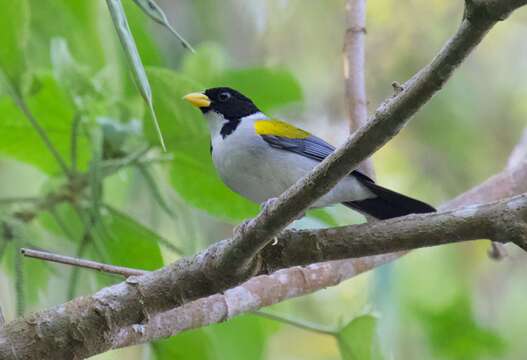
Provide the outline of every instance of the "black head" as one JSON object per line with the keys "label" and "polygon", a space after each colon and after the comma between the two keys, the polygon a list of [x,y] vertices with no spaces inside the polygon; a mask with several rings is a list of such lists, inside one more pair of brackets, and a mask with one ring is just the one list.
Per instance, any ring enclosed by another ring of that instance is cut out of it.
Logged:
{"label": "black head", "polygon": [[[237,91],[227,87],[218,87],[216,88],[211,88],[204,91],[201,96],[203,97],[199,103],[193,103],[189,98],[188,100],[196,106],[204,113],[211,111],[214,111],[223,115],[225,119],[232,120],[239,119],[246,116],[259,112],[259,110],[251,100]],[[207,98],[210,101],[206,101]]]}

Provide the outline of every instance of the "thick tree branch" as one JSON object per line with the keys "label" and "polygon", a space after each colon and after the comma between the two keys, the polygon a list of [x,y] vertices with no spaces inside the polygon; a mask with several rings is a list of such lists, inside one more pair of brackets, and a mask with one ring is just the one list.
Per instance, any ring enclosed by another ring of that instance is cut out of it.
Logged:
{"label": "thick tree branch", "polygon": [[[285,231],[278,238],[278,244],[264,249],[261,256],[262,272],[269,273],[277,269],[323,261],[378,254],[482,238],[490,238],[498,242],[513,242],[527,250],[527,195],[524,194],[489,204],[467,207],[446,212],[417,215],[366,224],[319,230]],[[132,287],[138,291],[135,295],[144,300],[148,289],[142,287],[148,277],[164,277],[166,269],[138,277],[130,277],[126,282],[102,290],[90,298],[81,298],[58,307],[8,324],[0,333],[0,351],[9,349],[1,342],[11,339],[11,351],[25,353],[13,342],[13,338],[20,341],[37,336],[48,339],[47,328],[60,324],[63,336],[70,336],[69,332],[80,331],[78,317],[87,315],[91,318],[96,315],[84,312],[95,306],[95,312],[107,312],[128,304],[121,305],[119,298]],[[219,295],[199,301],[200,306],[207,308],[208,304],[217,304],[220,299],[225,302],[206,318],[200,317],[185,318],[184,325],[177,321],[174,326],[196,326],[210,322],[224,320],[217,315],[226,313],[228,318],[236,315],[235,311],[246,311],[272,303],[285,296],[289,297],[316,290],[321,284],[321,279],[315,272],[320,269],[326,274],[323,281],[324,285],[339,283],[345,275],[335,270],[331,264],[312,264],[305,269],[297,268],[301,284],[296,286],[286,279],[295,270],[287,270],[270,275],[264,280],[281,282],[282,290],[271,283],[261,286],[262,278],[253,278],[241,287],[225,291],[225,299]],[[148,328],[141,324],[150,318],[146,305],[142,310],[144,317],[131,328],[115,328],[108,321],[103,329],[114,330],[104,337],[104,346],[109,348],[140,340],[145,336],[147,329],[157,335],[156,328],[167,329],[164,317],[156,320],[161,322],[153,325],[150,320]],[[350,263],[343,262],[339,263],[353,274],[364,271],[375,256]],[[71,312],[72,307],[78,307],[78,314],[72,313],[66,324],[61,318],[64,312]],[[51,348],[48,353],[39,352],[37,358],[56,358],[54,354],[55,349]],[[69,353],[68,357],[79,358],[79,354]],[[181,311],[192,311],[176,309],[176,314],[182,315]],[[388,258],[396,258],[398,254],[389,254]],[[191,309],[196,305],[189,304],[185,309]],[[276,291],[285,293],[277,296]],[[367,265],[358,265],[365,261]],[[248,290],[251,296],[247,299]],[[283,287],[286,282],[288,287]]]}
{"label": "thick tree branch", "polygon": [[[346,5],[346,31],[344,41],[344,69],[345,87],[348,106],[350,132],[355,131],[366,124],[368,120],[367,98],[365,82],[365,46],[366,24],[366,0],[347,0]],[[363,172],[374,179],[374,168],[371,159],[366,159],[357,167]]]}
{"label": "thick tree branch", "polygon": [[[256,310],[282,301],[294,297],[305,295],[327,287],[336,285],[345,280],[394,260],[408,252],[393,253],[352,259],[332,261],[308,266],[283,269],[269,275],[260,275],[249,280],[245,283],[223,293],[200,299],[175,309],[154,316],[144,325],[139,326],[135,325],[117,331],[113,336],[114,342],[112,348],[129,346],[150,341],[177,334],[183,331],[226,320],[241,313]],[[501,178],[501,173],[484,182],[488,189],[504,186],[501,182],[493,182],[491,179]],[[497,200],[491,197],[494,192],[485,191],[481,195],[481,199],[488,197],[488,201]],[[471,198],[466,196],[464,204],[459,200],[456,205],[470,205]],[[527,169],[526,163],[522,161],[517,163],[517,174],[520,167]],[[440,207],[444,210],[452,209],[450,202]],[[518,182],[522,182],[527,189],[527,180],[517,178]],[[473,193],[472,189],[466,193]]]}
{"label": "thick tree branch", "polygon": [[163,269],[137,277],[131,277],[124,282],[102,290],[91,296],[79,298],[59,306],[10,323],[0,329],[0,358],[10,359],[21,358],[47,358],[62,359],[81,358],[101,352],[111,347],[112,341],[111,336],[116,330],[135,324],[141,324],[151,316],[200,298],[223,291],[240,283],[261,270],[257,255],[260,250],[289,223],[319,197],[323,195],[354,167],[397,133],[404,124],[432,95],[438,91],[461,62],[481,40],[491,27],[511,10],[527,1],[510,0],[490,3],[493,8],[487,7],[487,2],[470,3],[465,17],[458,31],[431,63],[403,85],[403,91],[380,106],[367,126],[352,135],[349,141],[318,166],[311,174],[296,184],[230,240],[217,243],[192,258],[185,258]]}

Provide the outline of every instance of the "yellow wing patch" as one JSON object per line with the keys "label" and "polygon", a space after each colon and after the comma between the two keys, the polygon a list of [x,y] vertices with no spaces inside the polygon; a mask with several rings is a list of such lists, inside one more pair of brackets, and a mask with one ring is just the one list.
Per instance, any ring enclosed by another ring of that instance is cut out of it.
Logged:
{"label": "yellow wing patch", "polygon": [[293,139],[303,139],[309,137],[310,133],[289,124],[285,122],[278,120],[270,119],[272,120],[263,120],[255,121],[254,126],[256,133],[260,135],[265,135],[285,137]]}

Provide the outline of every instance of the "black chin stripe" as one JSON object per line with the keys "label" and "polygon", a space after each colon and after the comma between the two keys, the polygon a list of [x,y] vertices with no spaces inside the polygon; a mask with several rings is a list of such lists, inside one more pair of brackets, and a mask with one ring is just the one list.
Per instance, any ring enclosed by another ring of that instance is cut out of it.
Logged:
{"label": "black chin stripe", "polygon": [[234,132],[240,123],[242,121],[239,119],[235,119],[233,120],[228,120],[222,127],[220,131],[220,133],[223,139],[227,136]]}

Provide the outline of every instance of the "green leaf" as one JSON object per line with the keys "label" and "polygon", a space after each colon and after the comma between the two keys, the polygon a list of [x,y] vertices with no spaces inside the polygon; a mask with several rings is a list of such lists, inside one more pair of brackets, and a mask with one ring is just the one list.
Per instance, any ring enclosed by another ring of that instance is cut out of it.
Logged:
{"label": "green leaf", "polygon": [[[206,329],[212,341],[215,353],[219,355],[217,359],[248,359],[255,360],[264,359],[265,347],[269,337],[278,327],[274,323],[271,328],[266,320],[253,315],[243,315],[231,319],[223,323],[216,324]],[[239,341],[241,333],[243,335],[243,341]]]}
{"label": "green leaf", "polygon": [[[225,323],[215,324],[207,328],[185,332],[169,339],[153,343],[153,349],[157,360],[171,359],[199,360],[246,359],[256,360],[264,358],[265,349],[268,339],[279,327],[275,324],[269,325],[269,321],[250,315],[244,315],[231,319]],[[239,337],[243,334],[243,340]]]}
{"label": "green leaf", "polygon": [[[159,243],[165,240],[155,233],[126,214],[113,208],[102,205],[100,219],[104,224],[102,228],[99,223],[92,228],[92,234],[105,234],[104,239],[100,242],[104,248],[104,252],[109,255],[107,260],[116,265],[148,270],[154,270],[160,268],[163,264]],[[55,208],[56,212],[67,228],[73,239],[67,239],[79,243],[85,231],[84,224],[70,204],[64,203]],[[44,212],[39,214],[38,221],[44,228],[53,233],[67,238],[51,213]],[[92,260],[107,261],[104,259],[94,259]]]}
{"label": "green leaf", "polygon": [[88,93],[97,92],[91,80],[91,75],[86,66],[81,66],[73,57],[68,46],[67,40],[61,37],[51,39],[50,52],[52,68],[54,76],[61,86],[63,86],[66,92],[70,93],[73,99],[84,96]]}
{"label": "green leaf", "polygon": [[[48,288],[49,278],[52,273],[52,267],[49,263],[35,259],[25,258],[19,251],[21,247],[27,246],[26,241],[29,240],[37,242],[42,239],[40,231],[35,231],[34,227],[28,227],[21,223],[17,222],[9,222],[9,225],[13,231],[14,236],[8,239],[4,239],[3,234],[0,238],[0,242],[6,241],[6,247],[4,250],[4,265],[7,273],[13,277],[18,276],[14,273],[19,270],[21,271],[21,278],[25,280],[19,285],[22,285],[21,293],[24,297],[23,301],[27,301],[31,304],[37,304],[39,300],[39,295],[45,292]],[[20,269],[16,269],[17,262],[20,266]]]}
{"label": "green leaf", "polygon": [[302,100],[302,91],[300,85],[291,73],[285,70],[264,68],[251,68],[253,69],[234,70],[226,71],[214,81],[216,86],[226,86],[231,87],[241,92],[252,99],[257,106],[264,112],[273,108],[300,101]]}
{"label": "green leaf", "polygon": [[201,360],[216,359],[209,336],[207,334],[203,329],[199,329],[191,331],[184,332],[168,339],[154,342],[152,346],[153,351],[157,360],[175,360],[179,359],[192,360]]}
{"label": "green leaf", "polygon": [[467,295],[459,296],[449,304],[439,309],[416,308],[416,314],[426,334],[432,351],[439,357],[447,359],[460,360],[473,360],[490,357],[503,358],[507,347],[504,339],[494,331],[479,325],[473,315],[473,309],[471,308],[470,299]]}
{"label": "green leaf", "polygon": [[[181,99],[186,94],[202,87],[187,78],[169,70],[163,69],[149,68],[148,72],[154,93],[161,128],[166,135],[173,157],[171,169],[171,178],[172,184],[181,197],[195,207],[202,209],[214,215],[227,219],[238,220],[253,216],[258,212],[258,206],[241,197],[233,192],[224,185],[213,166],[209,151],[210,145],[210,136],[204,120],[200,112]],[[147,135],[152,142],[155,134],[146,122],[145,127]]]}
{"label": "green leaf", "polygon": [[326,226],[331,227],[335,227],[339,226],[339,224],[337,220],[333,217],[327,209],[320,208],[316,209],[308,210],[307,215],[308,216],[318,220],[324,223]]}
{"label": "green leaf", "polygon": [[374,360],[383,358],[380,347],[377,331],[377,318],[371,315],[363,315],[354,319],[339,332],[337,336],[338,344],[341,355],[344,360]]}
{"label": "green leaf", "polygon": [[[62,89],[50,73],[38,73],[33,79],[30,93],[27,98],[27,103],[33,114],[50,139],[53,145],[64,159],[69,158],[71,128],[74,114],[74,108],[70,101],[69,97]],[[27,119],[10,98],[0,98],[0,114],[2,114],[2,125],[0,129],[0,136],[2,140],[0,144],[0,154],[4,154],[32,165],[49,174],[54,174],[59,170],[59,166]],[[87,139],[80,137],[78,143],[78,165],[81,170],[86,170],[89,155],[89,145]]]}
{"label": "green leaf", "polygon": [[64,202],[56,205],[53,213],[49,212],[39,212],[37,215],[38,222],[41,226],[52,234],[61,236],[65,239],[75,243],[80,242],[85,230],[82,221],[69,203]]}
{"label": "green leaf", "polygon": [[[49,51],[50,39],[58,37],[65,38],[70,46],[75,57],[94,68],[99,68],[111,63],[115,63],[116,55],[112,52],[116,43],[114,37],[108,35],[108,30],[112,28],[108,17],[101,16],[102,11],[107,11],[100,6],[100,2],[91,0],[60,1],[50,0],[29,0],[31,11],[31,38],[29,39],[28,52],[31,56],[27,58],[30,68],[45,66],[49,63]],[[114,69],[114,73],[117,78],[122,74]]]}
{"label": "green leaf", "polygon": [[166,27],[173,35],[177,37],[183,46],[192,52],[196,52],[189,43],[173,28],[164,12],[155,1],[151,0],[134,0],[135,3],[149,16],[155,21],[160,24]]}
{"label": "green leaf", "polygon": [[153,105],[152,92],[149,82],[136,45],[130,29],[128,23],[124,9],[120,0],[107,0],[107,4],[111,14],[114,25],[131,67],[134,78],[140,92],[148,107],[162,147],[166,152],[166,147],[164,141],[158,122],[155,110]]}
{"label": "green leaf", "polygon": [[123,4],[129,24],[132,33],[142,61],[144,66],[158,66],[163,65],[164,61],[155,37],[151,31],[152,25],[148,18],[144,16],[144,12],[131,1],[125,1]]}
{"label": "green leaf", "polygon": [[156,270],[163,266],[163,262],[159,246],[160,237],[127,215],[115,209],[106,207],[102,211],[101,217],[109,236],[105,240],[104,245],[109,255],[112,264],[122,266],[147,270]]}
{"label": "green leaf", "polygon": [[20,77],[24,71],[26,62],[25,55],[25,50],[29,36],[29,30],[30,14],[28,4],[26,0],[0,0],[0,7],[2,10],[2,14],[0,17],[0,66],[10,79],[18,83]]}

